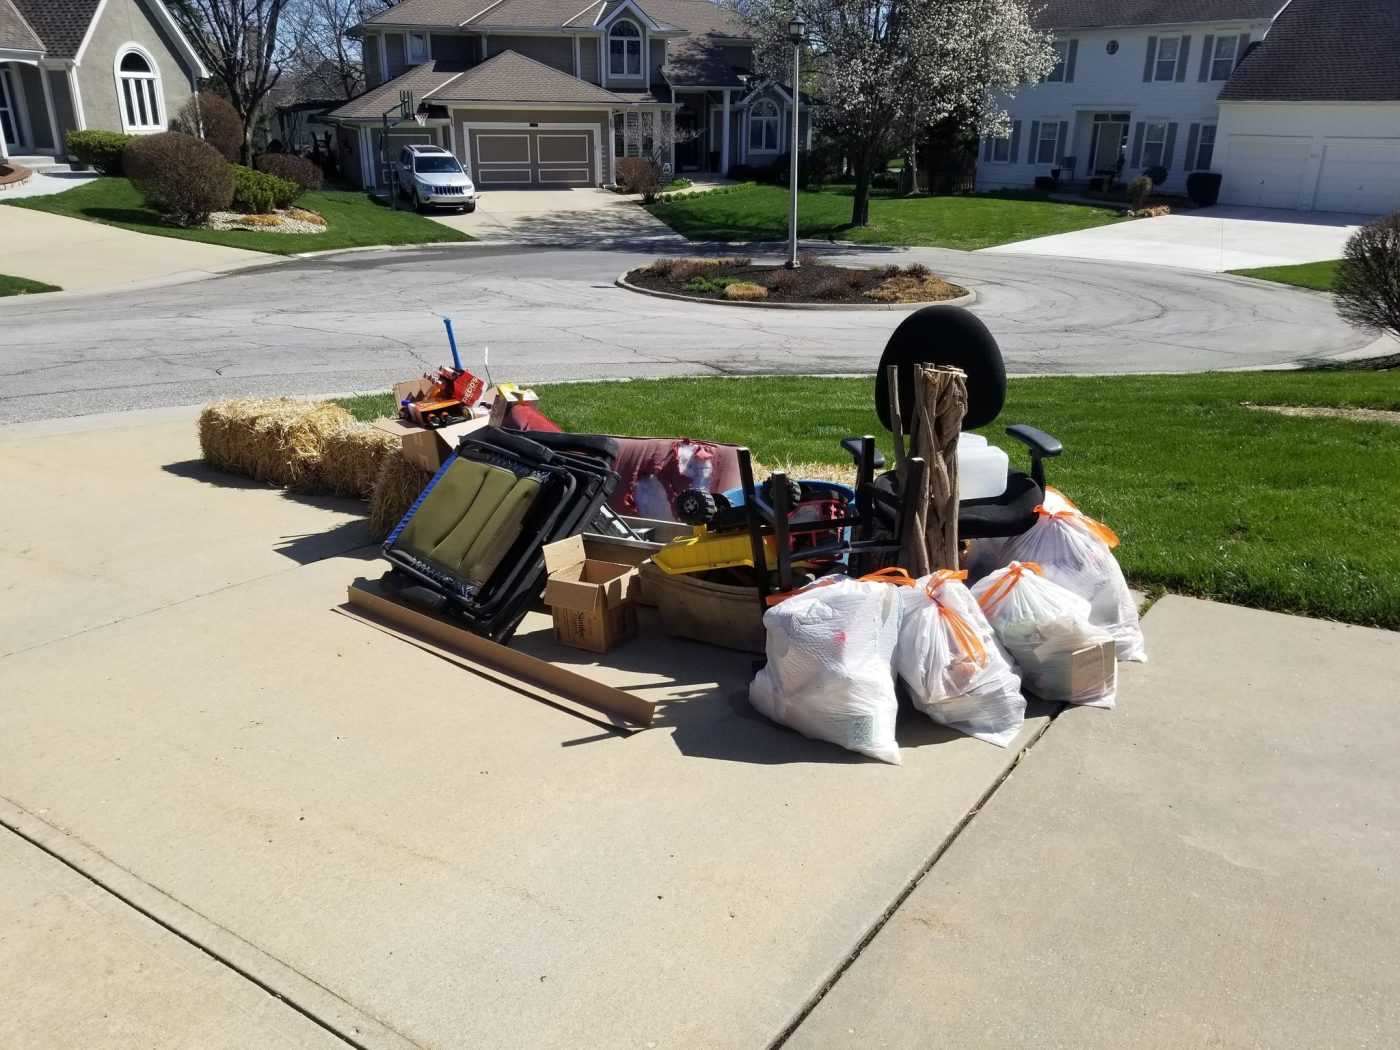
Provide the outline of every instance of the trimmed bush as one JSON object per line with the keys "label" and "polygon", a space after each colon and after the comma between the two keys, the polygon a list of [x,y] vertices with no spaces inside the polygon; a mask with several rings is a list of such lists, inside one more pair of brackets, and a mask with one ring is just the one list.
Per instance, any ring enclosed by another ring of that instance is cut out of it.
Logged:
{"label": "trimmed bush", "polygon": [[303,190],[320,190],[323,178],[320,168],[309,160],[292,154],[280,153],[265,153],[255,158],[255,168],[260,171],[294,183]]}
{"label": "trimmed bush", "polygon": [[102,175],[123,175],[123,154],[127,146],[135,136],[100,130],[74,130],[67,133],[65,143],[66,152],[80,164],[89,166]]}
{"label": "trimmed bush", "polygon": [[1134,179],[1128,188],[1128,193],[1135,209],[1140,210],[1146,207],[1146,202],[1155,187],[1149,175],[1143,174]]}
{"label": "trimmed bush", "polygon": [[1351,324],[1374,331],[1387,331],[1400,337],[1400,211],[1371,222],[1358,230],[1348,240],[1334,280],[1333,290],[1339,315]]}
{"label": "trimmed bush", "polygon": [[186,102],[170,125],[171,130],[202,138],[216,149],[231,163],[238,163],[243,142],[243,126],[241,118],[228,100],[210,91],[203,91],[193,96]]}
{"label": "trimmed bush", "polygon": [[275,210],[288,208],[301,193],[302,188],[290,180],[236,165],[232,167],[233,184],[232,210],[252,214],[265,214]]}
{"label": "trimmed bush", "polygon": [[645,203],[653,203],[660,188],[659,177],[655,166],[649,159],[643,158],[632,157],[623,159],[617,163],[617,180],[627,192],[641,194]]}
{"label": "trimmed bush", "polygon": [[196,226],[206,223],[211,212],[228,208],[233,194],[233,178],[230,166],[214,147],[200,139],[176,132],[167,132],[153,135],[134,137],[123,153],[123,164],[125,172],[150,206],[168,220],[180,226]]}

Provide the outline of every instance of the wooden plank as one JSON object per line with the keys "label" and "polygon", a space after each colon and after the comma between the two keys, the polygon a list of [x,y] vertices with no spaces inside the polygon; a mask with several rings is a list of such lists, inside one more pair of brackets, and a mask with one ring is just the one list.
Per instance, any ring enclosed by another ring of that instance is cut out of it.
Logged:
{"label": "wooden plank", "polygon": [[348,604],[373,619],[435,644],[456,655],[480,662],[492,671],[509,675],[544,691],[593,709],[617,716],[632,724],[649,727],[654,719],[655,702],[474,634],[441,617],[405,605],[385,595],[374,581],[357,580],[348,587]]}

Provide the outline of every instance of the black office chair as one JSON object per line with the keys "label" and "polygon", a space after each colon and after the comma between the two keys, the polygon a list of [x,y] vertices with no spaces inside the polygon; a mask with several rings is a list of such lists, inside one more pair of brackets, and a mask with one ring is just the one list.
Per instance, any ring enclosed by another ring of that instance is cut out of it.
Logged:
{"label": "black office chair", "polygon": [[[994,337],[979,318],[965,308],[929,306],[912,313],[896,329],[886,344],[876,375],[875,400],[878,418],[888,430],[892,425],[889,367],[897,366],[899,416],[904,421],[915,417],[915,370],[920,364],[958,367],[966,373],[968,405],[962,430],[973,430],[994,422],[1004,406],[1007,386],[1004,360]],[[1030,474],[1009,470],[1006,492],[998,496],[961,502],[958,527],[959,538],[968,539],[1015,536],[1028,530],[1036,521],[1035,507],[1042,502],[1045,485],[1044,460],[1061,454],[1064,448],[1059,440],[1034,427],[1021,424],[1006,427],[1006,433],[1026,445],[1030,455]],[[894,493],[899,482],[893,471],[876,478],[875,487]],[[854,454],[861,438],[849,438],[841,443]]]}

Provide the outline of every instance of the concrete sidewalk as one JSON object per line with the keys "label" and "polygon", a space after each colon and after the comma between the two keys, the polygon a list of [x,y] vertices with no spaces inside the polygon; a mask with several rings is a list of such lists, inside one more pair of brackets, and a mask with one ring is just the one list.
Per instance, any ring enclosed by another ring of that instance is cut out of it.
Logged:
{"label": "concrete sidewalk", "polygon": [[[1007,752],[942,730],[910,710],[900,721],[901,768],[866,761],[767,723],[745,703],[751,658],[648,633],[612,656],[669,696],[653,729],[629,733],[550,705],[336,612],[351,579],[383,571],[350,503],[309,501],[203,470],[190,412],[166,417],[0,429],[0,490],[22,494],[24,513],[0,517],[0,639],[0,929],[0,1046],[59,1047],[319,1046],[325,1030],[360,1048],[774,1045],[970,1046],[1384,1045],[1398,1018],[1381,991],[1400,982],[1395,899],[1397,799],[1390,679],[1400,636],[1168,598],[1145,618],[1153,664],[1125,668],[1118,711],[1033,709],[1021,738]],[[55,1003],[101,972],[98,1012],[57,1023]],[[92,901],[77,872],[106,887]],[[523,644],[544,624],[532,613]]]}
{"label": "concrete sidewalk", "polygon": [[1028,1046],[1078,1048],[1260,1047],[1264,1048],[1393,1047],[1400,1028],[1400,770],[1395,668],[1400,661],[1400,635],[1167,596],[1144,619],[1152,663],[1138,670],[1118,711],[1065,711],[786,1045],[791,1048]]}
{"label": "concrete sidewalk", "polygon": [[193,280],[279,260],[263,253],[129,231],[118,227],[24,208],[2,206],[5,198],[0,195],[0,245],[4,246],[3,272],[56,285],[66,291],[110,291],[153,284]]}

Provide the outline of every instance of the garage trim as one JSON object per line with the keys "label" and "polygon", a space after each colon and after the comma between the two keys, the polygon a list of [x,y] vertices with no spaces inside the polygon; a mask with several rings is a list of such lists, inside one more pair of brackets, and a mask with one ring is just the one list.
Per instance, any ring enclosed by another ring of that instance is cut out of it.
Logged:
{"label": "garage trim", "polygon": [[[601,185],[603,172],[602,153],[604,135],[599,132],[598,125],[591,122],[474,122],[462,121],[464,164],[470,177],[479,185],[486,185],[479,179],[470,145],[473,132],[485,132],[489,133],[515,131],[532,132],[569,132],[575,134],[585,134],[592,132],[594,140],[592,171],[588,177],[591,185]],[[547,185],[546,180],[542,177],[539,185]]]}

